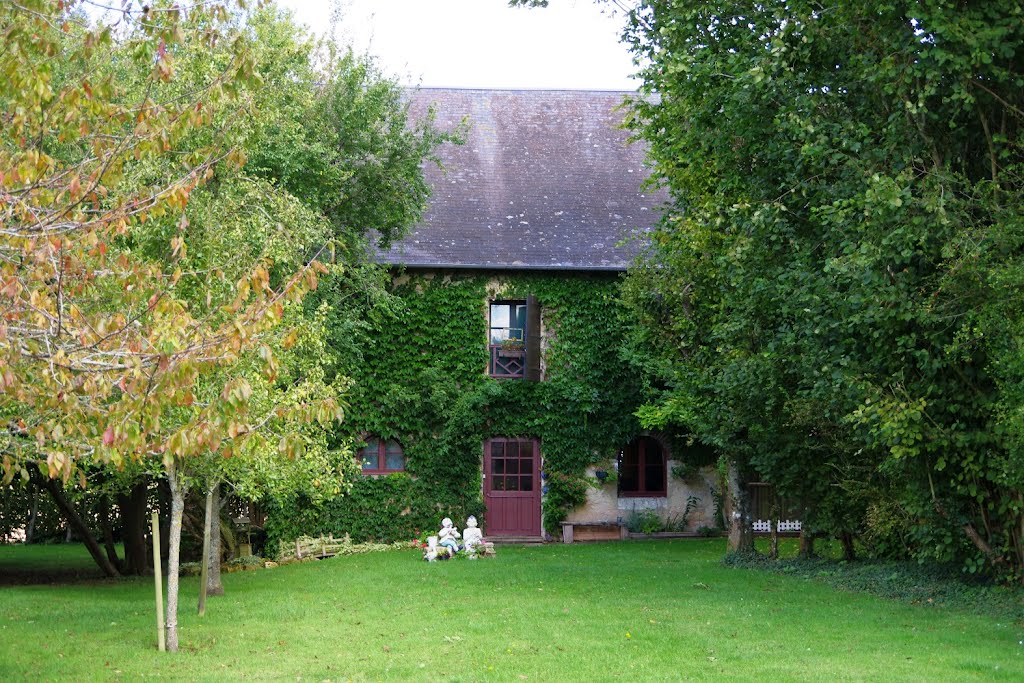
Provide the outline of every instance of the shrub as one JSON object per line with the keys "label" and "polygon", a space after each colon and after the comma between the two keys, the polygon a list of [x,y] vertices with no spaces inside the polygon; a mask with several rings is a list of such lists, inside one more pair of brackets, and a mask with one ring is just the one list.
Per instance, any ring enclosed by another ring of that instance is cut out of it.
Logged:
{"label": "shrub", "polygon": [[626,526],[629,531],[633,533],[653,534],[662,531],[664,527],[664,523],[658,514],[652,510],[633,510],[627,518],[626,522]]}

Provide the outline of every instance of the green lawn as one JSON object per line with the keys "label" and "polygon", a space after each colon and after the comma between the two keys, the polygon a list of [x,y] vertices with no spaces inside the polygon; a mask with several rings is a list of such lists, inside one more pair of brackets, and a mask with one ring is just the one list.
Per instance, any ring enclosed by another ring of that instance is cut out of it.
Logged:
{"label": "green lawn", "polygon": [[[182,652],[166,655],[156,652],[152,580],[0,587],[0,680],[226,680],[393,680],[510,681],[791,680],[919,681],[1024,680],[1023,625],[948,609],[904,604],[860,594],[838,592],[815,581],[721,566],[723,541],[717,539],[531,547],[499,547],[497,559],[425,564],[415,552],[380,553],[225,575],[226,597],[212,598],[205,618],[195,616],[196,578],[183,579]],[[0,570],[11,566],[25,548],[0,546]]]}
{"label": "green lawn", "polygon": [[32,583],[30,584],[74,581],[103,578],[103,573],[92,559],[85,548],[80,544],[38,545],[0,545],[0,591],[4,585]]}

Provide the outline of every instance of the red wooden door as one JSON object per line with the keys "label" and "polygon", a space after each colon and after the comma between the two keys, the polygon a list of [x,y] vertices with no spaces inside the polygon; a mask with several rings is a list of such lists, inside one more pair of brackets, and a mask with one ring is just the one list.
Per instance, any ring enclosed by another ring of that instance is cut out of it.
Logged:
{"label": "red wooden door", "polygon": [[541,537],[541,492],[539,443],[534,439],[520,439],[494,438],[485,442],[484,463],[484,493],[487,512],[486,521],[486,536]]}

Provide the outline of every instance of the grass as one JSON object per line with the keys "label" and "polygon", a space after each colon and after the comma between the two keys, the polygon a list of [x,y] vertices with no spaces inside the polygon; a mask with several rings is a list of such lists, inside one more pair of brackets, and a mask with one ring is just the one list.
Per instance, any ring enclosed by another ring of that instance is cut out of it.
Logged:
{"label": "grass", "polygon": [[103,574],[81,544],[35,545],[0,545],[0,587],[13,584],[29,584],[50,583],[102,578]]}
{"label": "grass", "polygon": [[1024,623],[1024,591],[1017,587],[994,585],[980,576],[965,574],[957,565],[926,565],[911,561],[863,560],[848,562],[840,559],[842,552],[838,543],[818,543],[823,556],[810,560],[797,558],[798,543],[794,542],[780,544],[780,560],[774,561],[767,559],[768,545],[767,539],[758,539],[758,548],[761,554],[753,557],[733,555],[724,560],[730,566],[767,571],[819,581],[839,590],[869,593],[879,597],[895,599],[910,603],[952,608],[997,618],[1004,621]]}
{"label": "grass", "polygon": [[[0,680],[247,680],[650,681],[664,680],[851,681],[1024,680],[1023,624],[955,609],[910,604],[835,589],[816,580],[722,566],[722,539],[499,548],[496,560],[425,563],[412,551],[346,557],[224,576],[227,596],[211,599],[205,618],[195,616],[196,578],[182,580],[181,653],[156,653],[152,580],[100,581],[0,588]],[[0,568],[14,564],[26,547],[0,547]]]}

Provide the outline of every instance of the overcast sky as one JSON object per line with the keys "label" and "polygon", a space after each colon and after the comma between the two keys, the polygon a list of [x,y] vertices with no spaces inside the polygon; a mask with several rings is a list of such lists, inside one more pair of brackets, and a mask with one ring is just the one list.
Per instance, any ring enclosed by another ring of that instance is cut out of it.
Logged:
{"label": "overcast sky", "polygon": [[[617,40],[623,25],[623,16],[608,16],[591,0],[553,0],[547,9],[508,9],[506,0],[341,0],[343,14],[339,26],[340,37],[351,42],[357,50],[375,54],[386,72],[399,78],[403,84],[442,87],[465,87],[635,90],[639,83],[630,77],[635,70],[626,47]],[[293,9],[299,21],[323,32],[330,23],[332,0],[277,0],[280,5]]]}

